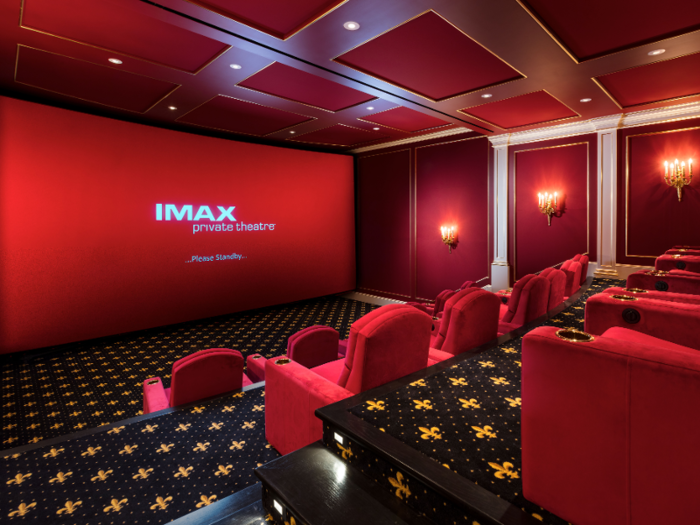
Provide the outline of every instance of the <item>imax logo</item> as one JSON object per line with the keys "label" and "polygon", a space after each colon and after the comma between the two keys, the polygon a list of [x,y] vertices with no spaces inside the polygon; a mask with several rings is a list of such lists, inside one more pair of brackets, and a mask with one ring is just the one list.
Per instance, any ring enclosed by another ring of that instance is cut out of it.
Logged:
{"label": "imax logo", "polygon": [[208,219],[213,222],[219,222],[227,219],[230,221],[236,221],[232,214],[236,206],[231,206],[226,208],[222,206],[217,206],[220,215],[216,219],[209,206],[200,206],[193,218],[193,205],[184,205],[178,210],[177,206],[172,204],[156,204],[156,220],[160,221],[164,220],[168,221],[173,220],[182,221],[180,220],[197,221],[204,219]]}

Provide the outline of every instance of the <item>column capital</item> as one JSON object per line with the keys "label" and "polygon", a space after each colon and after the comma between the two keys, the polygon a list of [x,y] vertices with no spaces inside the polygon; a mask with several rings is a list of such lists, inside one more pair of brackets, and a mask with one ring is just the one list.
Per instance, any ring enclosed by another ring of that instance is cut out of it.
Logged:
{"label": "column capital", "polygon": [[508,146],[510,142],[511,133],[506,133],[506,134],[490,136],[488,138],[494,148],[504,148]]}

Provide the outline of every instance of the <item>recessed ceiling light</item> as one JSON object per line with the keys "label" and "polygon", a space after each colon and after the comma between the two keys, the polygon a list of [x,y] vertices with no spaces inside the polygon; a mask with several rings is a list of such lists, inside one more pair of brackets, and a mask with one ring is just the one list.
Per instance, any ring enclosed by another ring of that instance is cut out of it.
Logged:
{"label": "recessed ceiling light", "polygon": [[373,130],[377,131],[381,129],[379,127],[375,127],[374,126]]}
{"label": "recessed ceiling light", "polygon": [[177,110],[177,107],[173,106],[168,106],[168,109],[171,110]]}
{"label": "recessed ceiling light", "polygon": [[115,58],[109,58],[108,61],[114,64],[119,65],[123,63],[122,60]]}
{"label": "recessed ceiling light", "polygon": [[656,56],[665,53],[665,49],[657,49],[649,52],[648,51],[648,55],[652,56]]}
{"label": "recessed ceiling light", "polygon": [[237,69],[235,70],[242,69],[242,66],[238,64],[230,64],[230,67],[233,69]]}
{"label": "recessed ceiling light", "polygon": [[587,103],[593,100],[590,98],[584,98],[579,101],[583,103]]}
{"label": "recessed ceiling light", "polygon": [[297,132],[293,131],[290,131],[290,134],[294,134]]}
{"label": "recessed ceiling light", "polygon": [[487,94],[482,94],[481,97],[484,98],[490,98],[494,95],[490,94],[486,93]]}
{"label": "recessed ceiling light", "polygon": [[343,24],[343,27],[348,30],[353,31],[357,30],[360,28],[360,24],[356,22],[352,21],[348,21]]}

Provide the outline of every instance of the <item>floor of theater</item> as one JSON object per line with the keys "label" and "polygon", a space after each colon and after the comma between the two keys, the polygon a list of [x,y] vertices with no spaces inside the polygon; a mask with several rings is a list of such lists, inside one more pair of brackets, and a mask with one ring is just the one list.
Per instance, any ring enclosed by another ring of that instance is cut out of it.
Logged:
{"label": "floor of theater", "polygon": [[[333,296],[314,300],[67,346],[32,357],[8,360],[2,364],[3,426],[1,430],[5,457],[0,466],[6,481],[6,496],[0,503],[0,522],[26,516],[43,522],[112,524],[123,523],[163,523],[212,504],[256,482],[253,469],[279,456],[264,439],[264,388],[258,387],[177,410],[124,420],[140,413],[142,380],[155,374],[167,379],[173,360],[203,348],[218,346],[238,348],[245,354],[259,352],[268,357],[283,353],[287,337],[307,325],[322,324],[333,326],[346,338],[351,322],[378,306]],[[437,426],[424,407],[440,405],[438,390],[427,396],[424,390],[418,402],[398,391],[384,406],[405,407],[392,414],[396,426],[380,418],[393,412],[370,411],[367,404],[351,409],[354,415],[382,426],[386,431],[527,511],[536,514],[518,494],[517,482],[507,475],[504,483],[485,480],[493,473],[475,464],[465,467],[444,453],[449,447],[435,447],[435,440],[406,437],[399,413],[404,410],[425,419],[427,429]],[[486,419],[473,424],[490,444],[489,434],[499,435],[491,451],[498,450],[494,463],[503,466],[507,459],[517,471],[519,455],[518,431],[500,429],[503,424],[519,425],[519,374],[516,370],[520,341],[509,341],[504,356],[478,356],[460,364],[460,377],[481,372],[505,380],[479,386],[483,389],[507,387],[509,405],[496,422]],[[618,282],[598,278],[579,301],[547,322],[556,326],[583,327],[583,307],[586,297]],[[429,391],[457,385],[437,386],[445,371],[430,377]],[[558,525],[563,521],[540,510],[542,521]],[[484,456],[479,446],[468,457]],[[468,403],[478,396],[464,394]],[[470,436],[468,442],[476,444],[477,438]],[[505,352],[499,346],[492,352]]]}

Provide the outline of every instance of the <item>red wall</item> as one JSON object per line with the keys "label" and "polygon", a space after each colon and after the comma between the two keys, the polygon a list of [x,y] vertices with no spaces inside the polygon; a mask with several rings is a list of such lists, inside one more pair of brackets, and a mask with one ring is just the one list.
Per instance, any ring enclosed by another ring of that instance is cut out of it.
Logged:
{"label": "red wall", "polygon": [[676,189],[665,184],[664,177],[664,161],[678,160],[687,162],[689,157],[700,165],[700,119],[627,129],[619,131],[618,161],[617,263],[653,266],[655,258],[675,244],[700,245],[700,192],[697,171],[692,184],[684,188],[682,201],[678,202]]}
{"label": "red wall", "polygon": [[411,168],[411,153],[410,148],[396,151],[363,156],[357,161],[357,197],[361,207],[358,211],[357,231],[358,241],[357,251],[358,257],[358,281],[363,289],[369,292],[377,292],[406,298],[410,297],[411,281],[411,265],[409,260],[412,232],[410,221],[411,211],[410,200]]}
{"label": "red wall", "polygon": [[[138,125],[0,97],[0,353],[12,352],[168,324],[354,289],[355,285],[353,158],[346,156],[301,151],[216,139]],[[232,214],[236,221],[210,222],[156,221],[155,203],[212,207],[218,217],[217,206],[236,206]],[[193,224],[275,223],[274,231],[222,231],[193,233]],[[192,257],[235,254],[246,256],[240,260],[192,262]]]}
{"label": "red wall", "polygon": [[[517,146],[509,148],[511,230],[510,234],[511,244],[509,259],[513,267],[512,280],[517,280],[526,275],[560,263],[579,253],[588,253],[591,261],[596,261],[597,202],[596,135],[587,135]],[[558,191],[560,213],[552,217],[551,226],[548,226],[546,215],[542,214],[537,206],[539,193]]]}
{"label": "red wall", "polygon": [[[490,268],[490,216],[489,159],[492,154],[489,142],[485,137],[474,138],[472,134],[459,138],[435,139],[362,155],[357,161],[357,212],[358,288],[367,292],[396,297],[404,300],[417,298],[432,299],[443,289],[459,287],[465,280],[481,280],[480,285],[489,284]],[[451,255],[440,239],[440,226],[448,223],[458,227],[459,243]]]}

